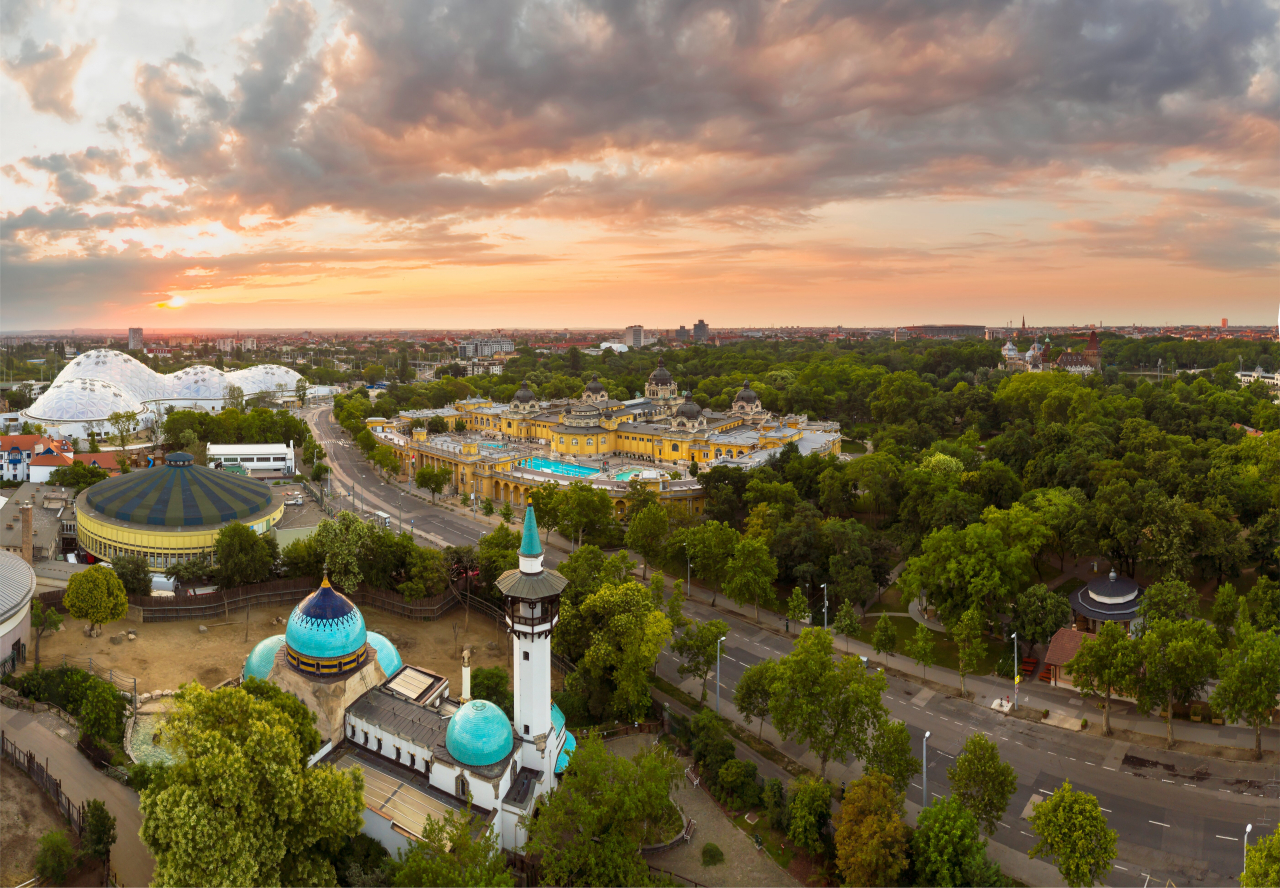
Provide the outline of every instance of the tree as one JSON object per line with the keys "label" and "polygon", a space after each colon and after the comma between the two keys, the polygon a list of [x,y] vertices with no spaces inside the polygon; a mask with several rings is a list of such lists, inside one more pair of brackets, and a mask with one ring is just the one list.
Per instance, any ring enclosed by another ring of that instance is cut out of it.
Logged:
{"label": "tree", "polygon": [[108,810],[103,802],[97,799],[90,799],[85,804],[83,810],[83,822],[84,828],[82,849],[85,853],[102,861],[105,866],[109,866],[110,852],[117,839],[116,819]]}
{"label": "tree", "polygon": [[1059,569],[1064,571],[1067,553],[1081,551],[1080,546],[1087,541],[1090,533],[1088,514],[1089,502],[1083,491],[1077,488],[1051,488],[1035,492],[1032,507],[1039,515],[1049,535],[1046,546],[1059,559]]}
{"label": "tree", "polygon": [[964,613],[956,625],[950,630],[958,648],[958,662],[962,697],[966,696],[964,677],[977,671],[985,648],[982,642],[982,614],[977,608],[972,608]]}
{"label": "tree", "polygon": [[906,653],[922,667],[922,681],[927,675],[927,668],[936,663],[936,648],[934,634],[924,623],[918,623],[912,637],[908,639],[906,646]]}
{"label": "tree", "polygon": [[1085,638],[1071,661],[1065,665],[1065,670],[1082,694],[1104,697],[1104,736],[1111,736],[1110,707],[1113,694],[1125,693],[1134,686],[1134,679],[1141,665],[1138,643],[1130,637],[1120,624],[1109,621],[1103,624],[1095,638]]}
{"label": "tree", "polygon": [[31,602],[31,625],[34,632],[34,667],[40,667],[40,644],[43,634],[57,632],[63,621],[63,616],[53,608],[46,609],[41,601],[37,598],[33,598]]}
{"label": "tree", "polygon": [[921,761],[913,756],[910,734],[904,722],[886,718],[881,720],[872,736],[869,750],[865,760],[865,770],[883,775],[890,779],[895,790],[904,794],[912,778],[922,772]]}
{"label": "tree", "polygon": [[1231,638],[1231,630],[1237,618],[1240,608],[1240,599],[1231,583],[1222,583],[1217,590],[1211,612],[1211,619],[1218,634],[1220,643],[1223,649],[1229,646]]}
{"label": "tree", "polygon": [[666,613],[672,625],[673,631],[680,631],[690,624],[690,620],[683,615],[683,606],[685,602],[685,597],[683,589],[683,581],[677,579],[674,584],[672,593],[666,603]]}
{"label": "tree", "polygon": [[733,703],[746,725],[750,725],[753,719],[760,719],[759,733],[761,737],[765,720],[769,714],[769,707],[774,682],[777,677],[778,662],[774,660],[768,659],[751,665],[745,669],[734,690]]}
{"label": "tree", "polygon": [[1241,617],[1236,624],[1237,642],[1234,648],[1224,651],[1221,663],[1221,679],[1209,698],[1214,709],[1222,712],[1229,721],[1243,720],[1255,729],[1255,756],[1262,759],[1261,728],[1270,722],[1270,717],[1276,706],[1276,698],[1280,691],[1280,638],[1273,632],[1256,629]]}
{"label": "tree", "polygon": [[295,385],[295,394],[300,406],[305,406],[308,390],[308,383],[305,377],[300,377]]}
{"label": "tree", "polygon": [[1050,798],[1035,805],[1029,821],[1038,840],[1029,853],[1030,858],[1046,852],[1053,857],[1064,880],[1073,888],[1100,883],[1111,870],[1116,854],[1117,833],[1109,828],[1096,798],[1089,793],[1074,791],[1069,781],[1065,781]]}
{"label": "tree", "polygon": [[73,574],[68,580],[63,603],[73,618],[89,622],[91,630],[96,629],[104,623],[122,619],[128,614],[128,601],[124,587],[113,571],[103,565],[93,565],[84,571]]}
{"label": "tree", "polygon": [[434,435],[438,435],[447,433],[449,429],[449,423],[442,416],[431,416],[427,422],[427,430]]}
{"label": "tree", "polygon": [[897,885],[907,869],[910,855],[911,830],[904,822],[904,793],[883,773],[870,773],[847,786],[842,800],[835,832],[836,863],[846,885]]}
{"label": "tree", "polygon": [[933,803],[920,812],[912,842],[913,860],[918,884],[933,886],[991,886],[1003,884],[1003,878],[998,867],[985,856],[987,841],[981,838],[976,817],[953,796],[948,796]]}
{"label": "tree", "polygon": [[111,741],[121,739],[123,703],[113,684],[96,678],[88,683],[80,706],[79,721],[82,736],[98,741]]}
{"label": "tree", "polygon": [[663,543],[668,533],[669,528],[666,510],[655,501],[632,516],[625,537],[626,545],[641,554],[643,561],[642,579],[647,580],[650,560],[658,556],[662,550]]}
{"label": "tree", "polygon": [[832,628],[835,633],[845,636],[846,640],[846,654],[848,654],[848,639],[859,637],[861,630],[861,622],[855,606],[851,600],[846,600],[841,602],[832,623]]}
{"label": "tree", "polygon": [[1071,618],[1072,612],[1068,598],[1042,584],[1031,585],[1015,598],[1012,628],[1017,634],[1019,642],[1031,645],[1048,642],[1057,630],[1067,624]]}
{"label": "tree", "polygon": [[318,552],[323,553],[323,563],[331,580],[341,592],[354,592],[362,578],[361,555],[370,536],[371,528],[352,512],[342,511],[332,520],[321,520],[312,538]]}
{"label": "tree", "polygon": [[1264,888],[1280,884],[1280,832],[1274,831],[1262,838],[1246,849],[1245,860],[1245,868],[1240,878],[1241,888]]}
{"label": "tree", "polygon": [[464,417],[459,416],[454,420],[453,427],[454,432],[458,434],[464,434],[467,430],[466,422]]}
{"label": "tree", "polygon": [[1187,583],[1177,578],[1151,584],[1143,593],[1138,609],[1138,617],[1142,622],[1143,627],[1159,619],[1184,620],[1197,616],[1199,612],[1199,594]]}
{"label": "tree", "polygon": [[545,538],[549,540],[550,531],[559,525],[560,521],[559,513],[562,500],[558,485],[548,482],[536,488],[531,489],[528,494],[530,504],[535,510],[535,516],[539,527],[545,531]]}
{"label": "tree", "polygon": [[331,764],[307,768],[307,755],[300,742],[294,718],[273,700],[259,699],[242,688],[223,688],[212,692],[192,682],[182,687],[166,722],[165,741],[180,760],[169,771],[162,786],[153,786],[141,792],[142,839],[156,862],[155,885],[263,884],[333,885],[337,878],[327,852],[362,828],[363,780],[359,769],[337,770]]}
{"label": "tree", "polygon": [[415,472],[415,484],[418,489],[426,489],[431,493],[433,504],[436,500],[436,496],[441,493],[452,478],[451,471],[447,468],[436,469],[425,464]]}
{"label": "tree", "polygon": [[41,879],[60,884],[65,880],[67,874],[76,861],[76,854],[66,833],[61,830],[51,830],[41,836],[36,858],[36,870]]}
{"label": "tree", "polygon": [[[242,388],[233,384],[229,384],[224,393],[223,410],[232,410],[238,413],[243,413],[245,410],[245,394]],[[218,359],[220,363],[223,357],[219,355]]]}
{"label": "tree", "polygon": [[576,542],[577,547],[581,546],[584,535],[602,525],[612,515],[612,506],[607,492],[602,489],[596,489],[582,481],[575,481],[561,492],[558,530],[572,541]]}
{"label": "tree", "polygon": [[400,472],[401,464],[395,452],[389,445],[377,445],[372,454],[372,460],[375,466],[382,471],[388,480]]}
{"label": "tree", "polygon": [[136,424],[136,415],[132,413],[116,411],[111,413],[106,420],[115,433],[117,445],[123,450],[126,446]]}
{"label": "tree", "polygon": [[129,596],[150,596],[152,591],[152,574],[147,560],[139,555],[122,555],[112,560],[112,569],[120,580]]}
{"label": "tree", "polygon": [[811,608],[808,600],[799,587],[794,587],[791,597],[787,599],[787,621],[798,623],[798,627],[811,618]]}
{"label": "tree", "polygon": [[961,752],[947,772],[953,796],[972,812],[983,830],[989,835],[994,835],[1010,799],[1017,789],[1017,775],[1015,770],[1001,759],[997,746],[981,734],[971,734],[967,739]]}
{"label": "tree", "polygon": [[512,505],[508,502],[503,502],[501,509],[499,510],[499,514],[504,523],[510,524],[514,518],[514,511]]}
{"label": "tree", "polygon": [[318,484],[323,482],[326,477],[330,474],[331,470],[329,466],[321,462],[317,462],[313,466],[309,476],[310,480]]}
{"label": "tree", "polygon": [[824,780],[807,775],[792,782],[790,789],[789,818],[787,838],[814,857],[821,853],[825,846],[823,833],[830,820],[831,786]]}
{"label": "tree", "polygon": [[889,617],[887,612],[882,612],[874,628],[872,636],[872,645],[875,652],[886,657],[884,664],[888,665],[887,656],[895,651],[898,639],[896,626],[893,620]]}
{"label": "tree", "polygon": [[817,628],[803,630],[792,651],[780,659],[769,707],[775,727],[783,739],[806,743],[821,762],[820,775],[825,779],[826,764],[832,759],[843,759],[850,755],[865,759],[869,746],[869,733],[888,712],[880,701],[887,682],[882,674],[870,674],[857,659],[846,658],[836,663],[832,657],[832,639],[829,633]]}
{"label": "tree", "polygon": [[429,817],[425,819],[421,842],[411,843],[408,849],[399,852],[390,884],[397,886],[431,886],[435,888],[448,888],[452,886],[474,886],[486,888],[512,888],[515,884],[514,874],[507,868],[506,855],[499,844],[496,830],[484,830],[478,839],[473,834],[472,816],[469,808],[462,812],[449,810],[443,818]]}
{"label": "tree", "polygon": [[735,548],[733,557],[729,563],[728,578],[724,585],[724,592],[738,605],[753,603],[755,610],[755,619],[759,622],[759,604],[772,602],[774,595],[773,581],[778,577],[778,565],[764,541],[758,538],[744,537],[739,540]]}
{"label": "tree", "polygon": [[510,719],[513,708],[513,694],[509,682],[509,675],[505,669],[498,667],[472,669],[471,684],[472,698],[491,702],[503,709]]}
{"label": "tree", "polygon": [[55,485],[74,488],[76,496],[91,486],[110,477],[109,472],[105,469],[78,461],[74,461],[71,465],[57,468],[50,473],[49,483]]}
{"label": "tree", "polygon": [[1174,746],[1172,709],[1175,703],[1187,704],[1200,695],[1208,681],[1216,672],[1218,663],[1216,633],[1206,622],[1158,618],[1147,627],[1139,643],[1143,668],[1137,687],[1138,710],[1146,712],[1158,704],[1166,708],[1167,748]]}
{"label": "tree", "polygon": [[581,740],[558,787],[538,800],[536,815],[524,819],[529,834],[524,853],[540,857],[543,883],[555,885],[640,885],[649,882],[648,866],[638,849],[650,823],[658,822],[670,808],[669,793],[677,786],[683,772],[680,764],[664,746],[647,746],[629,760],[613,754],[594,733]]}
{"label": "tree", "polygon": [[728,524],[712,520],[685,531],[682,539],[695,572],[711,586],[713,593],[712,607],[716,604],[718,590],[727,578],[729,565],[735,551],[739,537],[738,532]]}
{"label": "tree", "polygon": [[225,589],[261,582],[270,578],[275,559],[266,539],[257,533],[249,526],[236,521],[227,525],[219,532],[215,542],[216,568],[220,588]]}
{"label": "tree", "polygon": [[710,672],[717,667],[717,653],[719,649],[719,640],[727,635],[729,626],[722,620],[712,620],[704,622],[694,621],[672,645],[672,651],[685,661],[677,668],[681,677],[692,675],[701,680],[701,693],[700,702],[705,702],[707,697],[706,681]]}

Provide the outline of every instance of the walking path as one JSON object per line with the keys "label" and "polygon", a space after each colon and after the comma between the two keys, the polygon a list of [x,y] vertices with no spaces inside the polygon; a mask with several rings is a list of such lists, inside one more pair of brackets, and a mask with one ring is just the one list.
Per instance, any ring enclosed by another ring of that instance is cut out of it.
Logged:
{"label": "walking path", "polygon": [[6,736],[21,748],[44,758],[52,775],[62,781],[63,791],[74,801],[81,804],[92,798],[101,799],[116,820],[117,841],[111,854],[111,862],[123,886],[144,886],[150,884],[154,868],[154,862],[140,839],[141,818],[137,793],[120,783],[100,773],[75,748],[40,722],[34,714],[0,706],[0,723]]}

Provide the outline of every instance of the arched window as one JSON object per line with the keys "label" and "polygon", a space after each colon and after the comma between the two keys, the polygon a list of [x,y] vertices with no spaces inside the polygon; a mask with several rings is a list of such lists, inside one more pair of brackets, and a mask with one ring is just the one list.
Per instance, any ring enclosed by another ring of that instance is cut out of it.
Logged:
{"label": "arched window", "polygon": [[573,446],[577,447],[579,443],[579,439],[575,438],[573,438],[571,442]]}
{"label": "arched window", "polygon": [[593,438],[590,437],[586,438],[585,443],[588,447],[593,445]]}
{"label": "arched window", "polygon": [[679,448],[678,444],[673,442],[671,446],[672,453],[673,452],[678,452]]}
{"label": "arched window", "polygon": [[528,651],[524,651],[523,654],[523,660],[527,661],[530,660],[530,655]]}
{"label": "arched window", "polygon": [[565,443],[565,439],[562,435],[559,439],[559,443],[560,445],[564,445]]}
{"label": "arched window", "polygon": [[715,457],[718,458],[722,456],[722,449],[720,448],[716,448],[715,453]]}
{"label": "arched window", "polygon": [[455,781],[455,794],[460,798],[467,798],[469,791],[468,782],[464,774],[459,774]]}

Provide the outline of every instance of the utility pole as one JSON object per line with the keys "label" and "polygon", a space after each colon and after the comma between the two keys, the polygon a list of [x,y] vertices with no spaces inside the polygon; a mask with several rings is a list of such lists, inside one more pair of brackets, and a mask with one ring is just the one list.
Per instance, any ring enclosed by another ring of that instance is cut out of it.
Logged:
{"label": "utility pole", "polygon": [[717,717],[720,713],[720,708],[719,704],[720,698],[720,650],[721,642],[725,641],[727,637],[720,637],[717,641],[716,666],[716,711]]}
{"label": "utility pole", "polygon": [[922,808],[929,807],[929,800],[927,784],[927,741],[931,735],[931,731],[926,731],[923,738],[922,761],[922,785],[923,787]]}

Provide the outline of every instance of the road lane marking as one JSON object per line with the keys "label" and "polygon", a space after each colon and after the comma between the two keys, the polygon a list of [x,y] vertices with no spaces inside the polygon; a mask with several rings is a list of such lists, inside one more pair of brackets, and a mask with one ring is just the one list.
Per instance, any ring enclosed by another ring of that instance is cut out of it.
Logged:
{"label": "road lane marking", "polygon": [[918,789],[923,788],[919,785],[914,783],[911,783],[911,786]]}
{"label": "road lane marking", "polygon": [[1232,841],[1239,841],[1239,837],[1231,837],[1220,835],[1216,835],[1217,838]]}
{"label": "road lane marking", "polygon": [[998,825],[1005,828],[1012,828],[1008,826],[1008,825],[1001,821],[1002,822],[998,822]]}
{"label": "road lane marking", "polygon": [[1152,820],[1149,820],[1150,823],[1161,826],[1165,828],[1171,828],[1169,824],[1164,823]]}
{"label": "road lane marking", "polygon": [[953,759],[955,758],[954,756],[946,753],[939,750],[935,750],[936,753]]}
{"label": "road lane marking", "polygon": [[1032,834],[1026,832],[1022,830],[1020,830],[1021,834],[1022,834],[1029,837],[1034,837],[1030,835]]}
{"label": "road lane marking", "polygon": [[1162,778],[1162,782],[1173,784],[1175,781]]}
{"label": "road lane marking", "polygon": [[1107,813],[1112,813],[1111,809],[1107,809],[1103,807],[1099,806],[1101,811],[1103,811]]}
{"label": "road lane marking", "polygon": [[1057,754],[1051,751],[1046,750],[1047,754],[1056,756]]}
{"label": "road lane marking", "polygon": [[1192,784],[1188,784],[1184,783],[1183,786],[1186,787],[1193,788],[1197,788],[1196,785]]}
{"label": "road lane marking", "polygon": [[1127,868],[1124,867],[1117,864],[1113,864],[1113,867],[1127,872]]}

